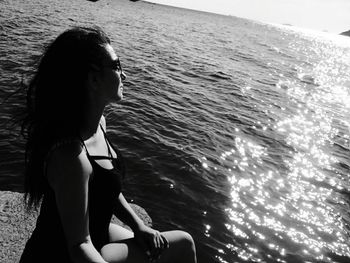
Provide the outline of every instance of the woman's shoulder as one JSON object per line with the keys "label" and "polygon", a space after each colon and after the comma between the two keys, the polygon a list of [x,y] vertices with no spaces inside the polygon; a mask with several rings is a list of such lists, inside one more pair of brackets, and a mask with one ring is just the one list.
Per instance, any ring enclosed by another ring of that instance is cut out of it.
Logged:
{"label": "woman's shoulder", "polygon": [[51,145],[46,155],[45,162],[47,163],[53,160],[59,160],[70,159],[75,156],[79,156],[83,151],[84,149],[84,145],[81,139],[77,138],[62,138],[58,140],[57,140],[53,143]]}
{"label": "woman's shoulder", "polygon": [[65,155],[67,154],[72,155],[76,155],[81,153],[84,148],[83,145],[82,141],[79,139],[72,138],[68,139],[64,139],[60,140],[53,144],[51,151],[52,154],[60,154]]}
{"label": "woman's shoulder", "polygon": [[60,182],[66,183],[76,179],[81,180],[87,180],[92,172],[92,168],[85,151],[84,146],[81,140],[72,138],[74,139],[67,139],[61,140],[55,143],[52,147],[47,156],[46,161],[46,174],[49,184],[52,186]]}
{"label": "woman's shoulder", "polygon": [[100,124],[101,124],[104,130],[106,130],[106,121],[104,116],[102,115],[100,120]]}

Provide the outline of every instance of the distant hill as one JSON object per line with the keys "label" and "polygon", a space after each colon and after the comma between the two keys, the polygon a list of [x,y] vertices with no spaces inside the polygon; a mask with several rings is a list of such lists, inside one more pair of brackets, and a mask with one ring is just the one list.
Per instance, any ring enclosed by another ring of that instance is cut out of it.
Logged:
{"label": "distant hill", "polygon": [[350,30],[340,33],[340,35],[349,36],[350,36]]}

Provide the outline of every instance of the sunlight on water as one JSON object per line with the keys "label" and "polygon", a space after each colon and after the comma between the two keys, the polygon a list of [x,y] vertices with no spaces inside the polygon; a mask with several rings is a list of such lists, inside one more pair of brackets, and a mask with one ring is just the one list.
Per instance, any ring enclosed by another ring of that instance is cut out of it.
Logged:
{"label": "sunlight on water", "polygon": [[[331,251],[341,255],[349,255],[350,249],[347,244],[347,227],[341,219],[341,213],[332,204],[340,202],[335,190],[341,190],[343,186],[336,182],[335,173],[333,166],[337,161],[329,149],[338,133],[338,129],[333,124],[335,119],[343,117],[339,113],[344,114],[350,103],[348,89],[343,86],[337,86],[344,84],[344,79],[336,66],[336,61],[342,54],[332,53],[332,59],[328,59],[316,66],[311,74],[299,72],[298,77],[304,84],[299,86],[295,81],[289,81],[286,85],[288,94],[295,104],[297,113],[277,123],[277,131],[285,136],[287,144],[291,146],[294,151],[291,158],[284,158],[285,163],[289,169],[287,187],[284,196],[288,209],[289,219],[299,222],[300,230],[294,229],[281,229],[294,243],[303,244],[306,249],[305,253],[312,254],[312,258],[319,260],[325,260],[325,253]],[[318,76],[315,79],[312,75]]]}
{"label": "sunlight on water", "polygon": [[[348,228],[338,207],[345,204],[339,192],[345,188],[334,166],[339,162],[331,150],[336,139],[344,143],[344,147],[349,145],[349,136],[346,132],[339,133],[346,128],[348,132],[350,126],[348,121],[350,104],[349,79],[345,77],[350,71],[349,67],[340,63],[344,58],[344,53],[327,44],[318,44],[309,48],[294,44],[298,52],[316,53],[326,58],[313,67],[301,66],[296,68],[295,78],[288,78],[281,76],[276,85],[277,91],[289,97],[287,103],[280,102],[275,105],[285,113],[276,115],[283,116],[272,125],[268,125],[277,135],[282,137],[286,145],[286,153],[281,156],[282,164],[277,163],[270,157],[268,145],[253,137],[249,137],[237,129],[232,147],[220,153],[218,159],[230,185],[230,206],[225,209],[228,219],[225,225],[232,237],[232,243],[226,244],[226,250],[218,250],[217,259],[221,262],[228,262],[219,254],[232,253],[243,261],[262,262],[294,262],[295,258],[313,261],[335,262],[329,255],[350,256],[350,247],[348,243]],[[254,92],[254,88],[247,86],[240,89],[245,97]],[[213,165],[203,156],[201,166],[210,171]],[[267,132],[267,127],[259,124],[263,132]],[[207,226],[205,235],[209,235],[210,226]]]}
{"label": "sunlight on water", "polygon": [[[347,244],[347,227],[341,219],[341,214],[332,203],[340,203],[339,196],[335,191],[342,189],[342,185],[337,183],[336,173],[333,167],[338,162],[329,149],[339,131],[333,124],[336,119],[342,118],[350,102],[348,90],[342,86],[336,86],[342,83],[343,78],[331,76],[339,76],[339,72],[335,66],[335,61],[329,60],[315,67],[314,72],[318,78],[315,82],[320,86],[315,90],[307,86],[300,86],[296,83],[292,84],[288,91],[289,96],[299,102],[296,114],[279,122],[277,126],[277,131],[286,136],[286,141],[295,151],[292,158],[284,160],[290,171],[288,175],[291,192],[286,197],[296,210],[291,217],[302,223],[306,231],[288,234],[294,242],[305,244],[314,254],[318,260],[324,260],[324,255],[320,252],[331,251],[341,255],[349,255],[350,249]],[[305,75],[300,74],[299,78],[304,79]]]}

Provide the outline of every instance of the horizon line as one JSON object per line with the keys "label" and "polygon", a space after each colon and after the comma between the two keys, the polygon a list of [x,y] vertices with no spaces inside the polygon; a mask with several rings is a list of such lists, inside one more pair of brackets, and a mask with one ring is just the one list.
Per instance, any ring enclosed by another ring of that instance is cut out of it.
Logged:
{"label": "horizon line", "polygon": [[312,31],[326,34],[335,35],[340,35],[345,32],[350,31],[349,29],[345,29],[340,32],[337,32],[329,31],[325,29],[319,30],[321,29],[316,29],[308,27],[303,27],[295,25],[292,24],[288,22],[280,23],[265,21],[263,21],[246,17],[236,16],[238,15],[233,14],[223,13],[219,13],[211,11],[196,9],[186,7],[176,6],[171,5],[163,3],[156,3],[151,1],[153,0],[137,0],[139,3],[139,1],[144,2],[150,4],[154,4],[163,6],[192,11],[205,13],[212,14],[229,17],[233,17],[259,23],[276,26],[287,26],[299,30],[303,31],[301,30]]}

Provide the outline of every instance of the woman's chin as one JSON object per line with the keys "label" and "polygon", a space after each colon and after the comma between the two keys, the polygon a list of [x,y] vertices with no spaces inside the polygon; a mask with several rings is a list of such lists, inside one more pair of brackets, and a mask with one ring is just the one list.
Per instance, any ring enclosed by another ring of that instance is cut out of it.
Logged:
{"label": "woman's chin", "polygon": [[124,96],[123,95],[123,91],[124,90],[120,89],[116,92],[118,93],[115,93],[113,97],[114,97],[114,101],[117,102],[118,102],[122,100]]}
{"label": "woman's chin", "polygon": [[118,102],[122,101],[123,99],[123,94],[118,94],[118,95],[115,101]]}
{"label": "woman's chin", "polygon": [[123,94],[118,94],[116,95],[115,95],[111,97],[110,98],[107,103],[107,104],[112,103],[118,103],[122,101],[123,99]]}
{"label": "woman's chin", "polygon": [[123,88],[120,88],[117,94],[117,97],[118,101],[122,100],[123,98]]}

